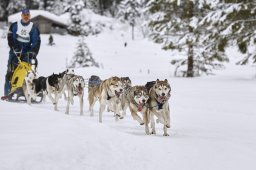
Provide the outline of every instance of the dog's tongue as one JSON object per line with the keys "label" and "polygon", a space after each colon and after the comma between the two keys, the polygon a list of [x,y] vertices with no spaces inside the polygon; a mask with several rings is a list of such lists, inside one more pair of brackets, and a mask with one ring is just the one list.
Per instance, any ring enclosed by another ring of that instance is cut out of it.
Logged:
{"label": "dog's tongue", "polygon": [[158,102],[163,103],[165,100],[165,96],[159,96],[158,98]]}
{"label": "dog's tongue", "polygon": [[78,93],[81,94],[82,92],[82,87],[78,86]]}
{"label": "dog's tongue", "polygon": [[143,106],[143,104],[141,103],[139,103],[138,108],[139,113],[141,110],[142,112]]}
{"label": "dog's tongue", "polygon": [[115,93],[117,96],[118,98],[120,96],[121,92],[119,92],[115,91]]}

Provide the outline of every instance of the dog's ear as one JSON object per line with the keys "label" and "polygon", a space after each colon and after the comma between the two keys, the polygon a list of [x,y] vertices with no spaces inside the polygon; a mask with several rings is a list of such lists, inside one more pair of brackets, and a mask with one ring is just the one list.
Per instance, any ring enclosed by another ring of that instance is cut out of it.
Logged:
{"label": "dog's ear", "polygon": [[135,91],[133,92],[135,97],[137,94],[137,88],[133,90]]}
{"label": "dog's ear", "polygon": [[163,81],[166,83],[168,83],[168,80],[166,79]]}
{"label": "dog's ear", "polygon": [[159,79],[157,79],[156,82],[157,84],[159,81]]}

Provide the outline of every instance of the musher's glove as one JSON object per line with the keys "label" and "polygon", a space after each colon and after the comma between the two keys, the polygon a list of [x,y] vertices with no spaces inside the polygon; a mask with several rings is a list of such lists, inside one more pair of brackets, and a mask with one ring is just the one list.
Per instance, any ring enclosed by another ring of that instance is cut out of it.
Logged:
{"label": "musher's glove", "polygon": [[14,52],[16,53],[20,53],[21,52],[21,48],[17,46],[13,47]]}
{"label": "musher's glove", "polygon": [[34,52],[29,52],[28,55],[30,59],[35,59],[36,57],[36,53]]}

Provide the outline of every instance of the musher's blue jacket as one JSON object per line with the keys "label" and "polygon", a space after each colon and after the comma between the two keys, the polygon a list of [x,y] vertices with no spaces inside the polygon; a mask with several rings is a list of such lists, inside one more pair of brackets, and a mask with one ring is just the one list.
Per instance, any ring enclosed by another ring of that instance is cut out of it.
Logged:
{"label": "musher's blue jacket", "polygon": [[[23,42],[19,42],[17,39],[17,34],[18,25],[16,21],[15,23],[11,24],[10,29],[9,27],[8,38],[8,44],[11,49],[10,53],[14,48],[19,53],[22,48],[22,53],[25,55],[27,55],[27,52],[33,52],[37,55],[40,48],[41,41],[40,37],[40,33],[37,27],[33,24],[33,26],[29,34],[30,36],[30,42],[27,43]],[[28,25],[31,22],[26,23],[26,24],[21,20],[20,20],[21,24],[24,26]]]}

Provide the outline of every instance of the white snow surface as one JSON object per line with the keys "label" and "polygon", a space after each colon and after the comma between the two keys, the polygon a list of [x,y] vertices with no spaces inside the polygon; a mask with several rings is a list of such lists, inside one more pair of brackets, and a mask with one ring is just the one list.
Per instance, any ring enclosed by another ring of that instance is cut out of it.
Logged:
{"label": "white snow surface", "polygon": [[[42,10],[30,10],[31,18],[31,19],[36,17],[38,16],[42,16],[49,19],[53,21],[64,25],[68,25],[69,21],[69,15],[65,14],[58,16],[50,12]],[[21,18],[21,12],[19,12],[9,16],[8,18],[8,22],[14,23],[15,22],[19,21]]]}
{"label": "white snow surface", "polygon": [[[94,117],[89,116],[86,88],[84,106],[85,113],[83,117],[79,115],[79,102],[75,97],[75,104],[70,106],[70,115],[64,115],[66,103],[62,97],[59,103],[59,112],[54,111],[53,106],[48,98],[45,103],[28,105],[24,103],[11,103],[0,100],[0,170],[121,170],[153,170],[157,169],[166,170],[239,170],[243,169],[252,170],[256,168],[255,160],[256,154],[256,113],[255,109],[256,95],[256,68],[249,66],[236,66],[234,63],[240,55],[236,50],[230,48],[227,54],[233,58],[230,63],[226,64],[226,70],[217,71],[215,76],[204,76],[196,78],[173,78],[173,69],[169,62],[173,54],[169,51],[162,51],[160,46],[137,36],[135,41],[131,40],[130,28],[119,31],[106,31],[97,36],[87,37],[86,41],[96,61],[102,64],[104,68],[82,68],[74,71],[85,78],[89,78],[92,74],[99,75],[103,80],[112,76],[130,76],[133,85],[143,85],[148,81],[167,78],[172,88],[172,95],[169,102],[171,110],[171,127],[168,131],[170,136],[164,138],[161,124],[156,124],[157,135],[146,136],[143,127],[133,120],[128,111],[126,116],[123,120],[115,121],[112,113],[105,111],[103,115],[103,124],[98,123],[98,113],[99,105],[96,104]],[[70,60],[74,53],[78,37],[54,35],[56,46],[48,46],[48,35],[41,35],[42,40],[40,52],[38,56],[39,64],[38,70],[40,75],[47,76],[53,73],[63,72],[66,67],[66,59]],[[1,57],[0,68],[0,76],[1,96],[3,93],[3,87],[9,48],[5,39],[1,39],[0,48]],[[127,42],[128,46],[124,48],[124,42]]]}

